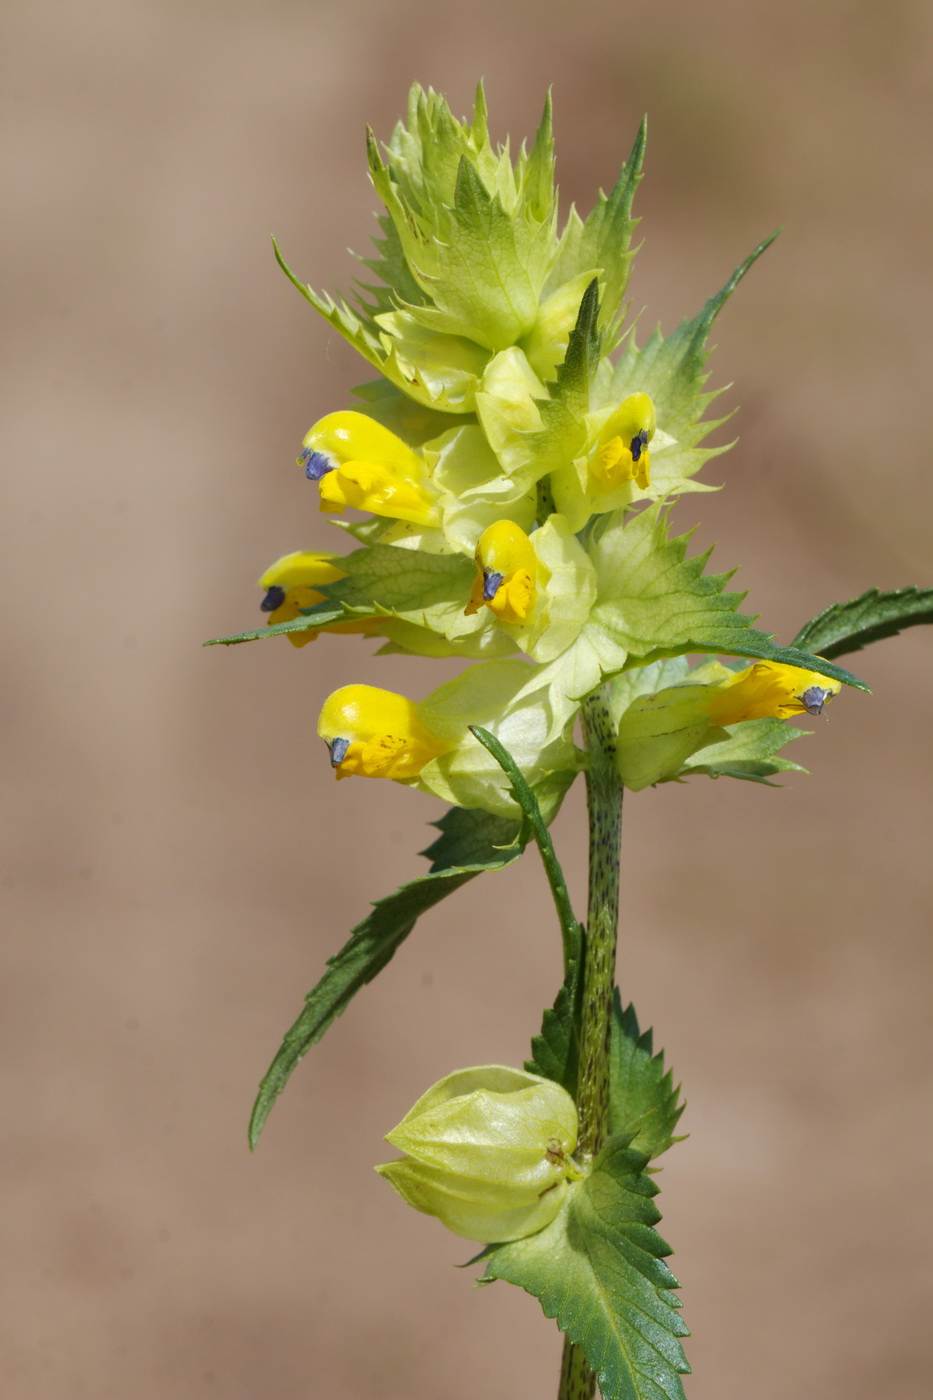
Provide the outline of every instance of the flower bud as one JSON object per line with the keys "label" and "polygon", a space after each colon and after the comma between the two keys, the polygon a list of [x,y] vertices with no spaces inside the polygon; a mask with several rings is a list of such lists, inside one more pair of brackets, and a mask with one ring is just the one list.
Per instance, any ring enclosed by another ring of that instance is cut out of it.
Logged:
{"label": "flower bud", "polygon": [[466,615],[474,614],[485,604],[501,622],[523,625],[530,622],[536,605],[539,567],[535,552],[528,535],[511,520],[501,520],[488,527],[479,538],[475,553],[477,572],[470,601],[465,610]]}
{"label": "flower bud", "polygon": [[352,775],[392,779],[403,782],[415,779],[425,765],[449,747],[420,721],[415,703],[403,696],[367,685],[344,686],[329,696],[322,709],[317,730],[327,745],[337,780]]}
{"label": "flower bud", "polygon": [[333,513],[350,507],[424,526],[436,525],[439,519],[435,493],[424,461],[390,430],[364,414],[341,410],[322,419],[306,434],[297,464],[304,466],[308,478],[319,483],[322,511]]}
{"label": "flower bud", "polygon": [[409,1204],[420,1211],[437,1216],[454,1234],[486,1243],[520,1239],[541,1229],[557,1215],[570,1181],[582,1175],[571,1157],[577,1141],[577,1112],[572,1097],[557,1083],[522,1071],[495,1065],[460,1070],[436,1083],[385,1139],[408,1156],[375,1168]]}
{"label": "flower bud", "polygon": [[613,490],[629,481],[646,490],[650,483],[650,456],[648,445],[655,432],[656,422],[654,404],[646,393],[635,393],[625,399],[603,427],[596,452],[590,463],[590,486],[597,491]]}
{"label": "flower bud", "polygon": [[825,704],[841,690],[841,683],[819,673],[775,662],[761,661],[743,670],[717,687],[708,709],[709,718],[715,725],[726,726],[743,721],[766,717],[787,718],[796,714],[807,713],[814,716],[820,715]]}

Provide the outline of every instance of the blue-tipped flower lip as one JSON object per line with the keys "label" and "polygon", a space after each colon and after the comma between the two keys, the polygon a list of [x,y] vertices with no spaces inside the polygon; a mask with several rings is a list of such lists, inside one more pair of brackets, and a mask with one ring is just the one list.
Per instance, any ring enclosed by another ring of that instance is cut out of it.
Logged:
{"label": "blue-tipped flower lip", "polygon": [[807,713],[814,716],[820,716],[827,700],[833,694],[830,690],[814,685],[805,690],[799,697]]}
{"label": "blue-tipped flower lip", "polygon": [[307,480],[318,481],[325,475],[335,469],[336,465],[326,453],[308,448],[303,448],[298,460],[300,464],[304,464]]}
{"label": "blue-tipped flower lip", "polygon": [[646,429],[642,429],[631,441],[630,450],[633,462],[638,462],[642,452],[648,443],[648,433]]}
{"label": "blue-tipped flower lip", "polygon": [[260,604],[260,609],[265,613],[270,613],[275,611],[282,605],[285,600],[286,594],[285,590],[279,585],[272,585],[268,589]]}
{"label": "blue-tipped flower lip", "polygon": [[351,739],[340,737],[334,739],[326,742],[330,755],[331,766],[335,768],[341,764],[345,757],[350,745]]}
{"label": "blue-tipped flower lip", "polygon": [[483,595],[484,602],[489,602],[494,599],[500,587],[504,581],[504,575],[498,572],[490,570],[484,570]]}

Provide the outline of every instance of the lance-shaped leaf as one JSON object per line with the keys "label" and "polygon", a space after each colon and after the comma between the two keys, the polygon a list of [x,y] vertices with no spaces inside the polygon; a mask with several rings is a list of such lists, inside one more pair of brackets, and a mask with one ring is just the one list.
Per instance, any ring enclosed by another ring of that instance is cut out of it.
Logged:
{"label": "lance-shaped leaf", "polygon": [[583,1351],[590,1368],[596,1373],[603,1400],[684,1400],[680,1376],[689,1371],[680,1340],[688,1331],[679,1313],[679,1301],[671,1290],[679,1285],[663,1259],[672,1251],[654,1229],[661,1216],[651,1199],[658,1190],[645,1171],[648,1157],[633,1148],[631,1134],[616,1134],[608,1140],[583,1182],[571,1183],[559,1214],[542,1231],[518,1241],[492,1246],[482,1254],[487,1266],[482,1282],[503,1278],[538,1297],[544,1311]]}
{"label": "lance-shaped leaf", "polygon": [[705,569],[711,550],[689,559],[685,555],[691,533],[670,539],[661,505],[657,504],[626,521],[622,511],[610,515],[591,553],[598,577],[599,597],[583,633],[598,652],[603,644],[608,655],[623,648],[632,659],[628,665],[691,653],[708,653],[770,660],[815,671],[861,689],[869,688],[843,669],[799,649],[775,646],[771,636],[752,627],[753,618],[736,611],[745,594],[724,591],[732,573],[706,574]]}
{"label": "lance-shaped leaf", "polygon": [[886,592],[873,589],[848,602],[835,604],[825,609],[803,627],[794,640],[793,645],[805,651],[818,653],[828,659],[862,649],[871,643],[895,635],[912,626],[933,623],[933,589],[907,588]]}
{"label": "lance-shaped leaf", "polygon": [[520,823],[499,818],[478,810],[466,811],[454,808],[436,823],[442,834],[424,853],[433,862],[429,873],[405,884],[393,894],[375,903],[372,913],[353,929],[349,941],[328,963],[328,970],[307,996],[302,1013],[286,1033],[280,1049],[262,1081],[250,1120],[249,1141],[254,1148],[272,1107],[301,1058],[323,1035],[360,989],[369,982],[385,967],[415,926],[419,917],[455,890],[484,871],[501,869],[521,856]]}
{"label": "lance-shaped leaf", "polygon": [[565,878],[535,794],[510,753],[494,735],[479,725],[471,725],[470,730],[496,760],[509,779],[511,794],[521,809],[523,816],[522,840],[534,839],[539,849],[560,925],[564,955],[565,975],[580,957],[582,929],[574,914]]}

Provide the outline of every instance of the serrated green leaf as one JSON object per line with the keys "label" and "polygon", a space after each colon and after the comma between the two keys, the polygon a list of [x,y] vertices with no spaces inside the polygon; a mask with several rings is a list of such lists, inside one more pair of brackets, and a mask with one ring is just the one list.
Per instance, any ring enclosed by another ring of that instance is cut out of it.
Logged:
{"label": "serrated green leaf", "polygon": [[817,652],[828,659],[862,649],[871,643],[895,635],[909,627],[933,623],[933,589],[908,588],[885,592],[873,589],[848,602],[834,604],[825,609],[803,627],[794,640],[792,645],[808,652]]}
{"label": "serrated green leaf", "polygon": [[[556,380],[553,385],[548,386],[553,404],[559,405],[576,420],[581,420],[589,410],[592,385],[599,365],[601,349],[601,338],[598,327],[600,316],[599,283],[595,277],[587,286],[581,301],[575,325],[570,335],[565,359],[558,369]],[[557,417],[557,409],[545,403],[541,410],[543,420],[549,427],[549,417]]]}
{"label": "serrated green leaf", "polygon": [[423,626],[426,612],[431,609],[430,626],[446,636],[445,618],[454,631],[475,630],[475,624],[463,619],[464,599],[469,597],[475,570],[469,560],[458,554],[440,555],[376,544],[355,551],[339,560],[345,576],[331,584],[321,585],[318,591],[326,595],[323,601],[293,620],[210,641],[204,645],[230,645],[287,633],[318,628],[353,617],[375,617],[388,614]]}
{"label": "serrated green leaf", "polygon": [[460,332],[495,352],[514,344],[534,326],[540,289],[546,269],[535,274],[540,259],[533,230],[507,213],[497,195],[491,195],[471,161],[465,155],[460,162],[455,190],[450,243],[439,249],[429,263],[430,289],[437,309],[459,322]]}
{"label": "serrated green leaf", "polygon": [[650,1160],[662,1154],[677,1140],[674,1131],[683,1112],[684,1104],[680,1102],[680,1085],[674,1086],[672,1071],[665,1069],[663,1051],[653,1054],[653,1030],[641,1031],[633,1004],[623,1009],[617,987],[614,991],[610,1049],[610,1089],[609,1132],[633,1135],[631,1146]]}
{"label": "serrated green leaf", "polygon": [[555,200],[554,172],[555,168],[552,99],[548,90],[541,120],[531,151],[526,155],[523,146],[516,164],[516,176],[520,184],[530,216],[540,224],[552,218]]}
{"label": "serrated green leaf", "polygon": [[573,210],[561,238],[559,259],[552,280],[555,286],[590,268],[598,268],[603,291],[600,327],[607,332],[607,352],[614,348],[634,251],[631,247],[631,237],[638,222],[631,213],[635,193],[642,177],[647,125],[645,118],[640,125],[631,153],[621,169],[616,184],[608,197],[600,189],[594,208],[583,223]]}
{"label": "serrated green leaf", "polygon": [[864,691],[869,688],[847,671],[799,649],[776,646],[770,636],[752,627],[753,618],[736,611],[745,594],[724,591],[731,573],[709,574],[704,572],[711,551],[688,559],[685,552],[692,532],[673,539],[668,536],[666,520],[659,503],[626,520],[621,511],[608,516],[591,553],[598,577],[599,597],[584,631],[598,652],[600,631],[616,649],[622,648],[633,658],[628,664],[642,664],[689,653],[708,653],[762,659],[812,670]]}
{"label": "serrated green leaf", "polygon": [[[579,1061],[579,1030],[581,1014],[582,979],[579,975],[580,964],[578,959],[571,959],[567,965],[563,984],[559,990],[553,1006],[543,1012],[541,1032],[531,1040],[532,1059],[525,1061],[525,1069],[532,1073],[554,1080],[576,1098],[578,1087]],[[581,929],[581,957],[586,932]]]}
{"label": "serrated green leaf", "polygon": [[487,1268],[482,1280],[505,1279],[537,1297],[544,1311],[582,1350],[599,1383],[602,1400],[684,1400],[681,1375],[690,1371],[679,1339],[688,1334],[672,1290],[679,1285],[663,1260],[671,1250],[653,1228],[661,1216],[651,1200],[658,1190],[646,1173],[647,1157],[632,1148],[629,1134],[610,1137],[583,1181],[571,1184],[559,1215],[544,1229],[519,1241],[493,1246],[483,1253]]}
{"label": "serrated green leaf", "polygon": [[708,376],[704,369],[710,353],[707,341],[714,320],[746,273],[776,238],[776,232],[757,246],[733,273],[719,292],[710,298],[696,317],[682,323],[672,335],[665,339],[657,328],[640,350],[630,338],[616,365],[605,396],[607,403],[619,402],[632,392],[647,392],[654,401],[659,425],[680,443],[693,447],[723,420],[701,422],[703,413],[719,392],[703,392]]}
{"label": "serrated green leaf", "polygon": [[250,1120],[249,1141],[254,1148],[273,1105],[302,1057],[323,1035],[360,989],[369,982],[386,966],[414,927],[419,917],[455,890],[484,871],[500,869],[514,862],[522,854],[518,823],[477,810],[466,811],[454,808],[435,824],[442,834],[424,853],[432,862],[429,873],[405,884],[393,894],[375,903],[371,914],[353,929],[349,941],[328,963],[328,970],[307,996],[302,1013],[286,1033],[280,1049],[262,1081]]}

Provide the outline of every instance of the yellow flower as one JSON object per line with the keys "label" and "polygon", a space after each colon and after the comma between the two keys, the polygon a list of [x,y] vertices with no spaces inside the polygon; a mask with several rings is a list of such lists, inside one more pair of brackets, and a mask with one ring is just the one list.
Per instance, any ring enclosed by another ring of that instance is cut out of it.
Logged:
{"label": "yellow flower", "polygon": [[354,775],[408,782],[415,779],[426,764],[451,747],[428,730],[418,717],[417,706],[404,696],[366,685],[348,685],[331,694],[325,702],[318,722],[318,734],[326,742],[337,780]]}
{"label": "yellow flower", "polygon": [[761,661],[756,663],[716,686],[714,695],[709,704],[708,713],[713,724],[727,726],[743,721],[769,717],[784,719],[804,712],[815,716],[821,714],[824,705],[841,690],[841,683],[815,672],[774,662]]}
{"label": "yellow flower", "polygon": [[479,538],[475,553],[477,573],[469,603],[464,612],[468,615],[474,614],[485,605],[503,622],[522,625],[530,622],[536,605],[538,576],[540,568],[530,539],[519,526],[508,520],[502,520],[488,527]]}
{"label": "yellow flower", "polygon": [[349,507],[425,526],[436,526],[440,519],[434,490],[424,461],[394,434],[385,427],[360,412],[342,411],[328,415],[315,424],[305,437],[298,464],[304,466],[308,478],[319,483],[321,510],[332,514]]}
{"label": "yellow flower", "polygon": [[[260,578],[258,586],[266,591],[260,607],[268,616],[268,625],[292,621],[325,598],[314,585],[328,584],[346,576],[332,561],[340,556],[308,551],[296,551],[279,558]],[[322,628],[285,633],[293,646],[302,647],[319,636],[321,631],[364,634],[372,631],[375,624],[370,619],[357,622],[351,621],[329,624]]]}
{"label": "yellow flower", "polygon": [[634,481],[639,488],[646,489],[650,484],[650,456],[648,445],[655,432],[656,420],[653,402],[646,393],[637,393],[627,397],[605,424],[600,434],[596,451],[589,468],[591,489],[600,492],[614,490],[629,481]]}

